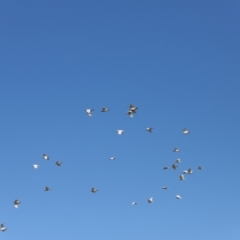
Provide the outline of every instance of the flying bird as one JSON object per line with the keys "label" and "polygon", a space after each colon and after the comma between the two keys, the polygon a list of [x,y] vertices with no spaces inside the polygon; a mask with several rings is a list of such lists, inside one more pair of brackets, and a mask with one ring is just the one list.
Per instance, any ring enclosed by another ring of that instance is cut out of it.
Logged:
{"label": "flying bird", "polygon": [[165,166],[164,165],[163,170],[167,170],[168,168],[169,167]]}
{"label": "flying bird", "polygon": [[110,160],[115,160],[117,158],[115,157],[110,157]]}
{"label": "flying bird", "polygon": [[91,117],[92,117],[92,112],[95,110],[93,109],[87,109],[85,110],[88,116]]}
{"label": "flying bird", "polygon": [[191,132],[186,128],[183,129],[183,134],[189,134]]}
{"label": "flying bird", "polygon": [[103,108],[102,108],[101,112],[106,112],[110,110],[111,109],[105,107]]}
{"label": "flying bird", "polygon": [[184,174],[188,174],[188,170],[184,170],[182,173]]}
{"label": "flying bird", "polygon": [[49,160],[51,158],[46,154],[44,153],[42,157],[44,160]]}
{"label": "flying bird", "polygon": [[153,197],[152,197],[148,199],[148,203],[153,203]]}
{"label": "flying bird", "polygon": [[91,187],[91,192],[94,193],[95,193],[99,190],[93,187],[92,189]]}
{"label": "flying bird", "polygon": [[173,152],[179,152],[181,150],[179,148],[175,148],[174,147]]}
{"label": "flying bird", "polygon": [[203,167],[202,166],[198,166],[198,170],[203,170]]}
{"label": "flying bird", "polygon": [[124,130],[116,130],[118,135],[122,135],[124,132]]}
{"label": "flying bird", "polygon": [[53,189],[51,189],[47,186],[48,187],[45,187],[44,191],[49,191]]}
{"label": "flying bird", "polygon": [[167,190],[169,188],[167,186],[163,186],[162,188],[163,190]]}
{"label": "flying bird", "polygon": [[173,164],[172,167],[175,171],[176,170],[178,166],[175,164]]}
{"label": "flying bird", "polygon": [[21,202],[18,200],[16,200],[12,203],[14,203],[14,207],[17,208],[18,208],[18,206]]}
{"label": "flying bird", "polygon": [[181,162],[180,158],[179,158],[174,161],[177,163],[181,163]]}
{"label": "flying bird", "polygon": [[56,161],[56,163],[55,164],[60,167],[62,163],[61,161]]}
{"label": "flying bird", "polygon": [[179,195],[176,195],[175,198],[177,199],[181,199],[183,198]]}
{"label": "flying bird", "polygon": [[179,180],[185,180],[183,173],[181,176],[180,174]]}
{"label": "flying bird", "polygon": [[38,169],[40,167],[38,166],[40,165],[36,164],[31,165],[34,167],[32,168]]}
{"label": "flying bird", "polygon": [[1,231],[4,232],[8,229],[4,226],[3,222],[0,226],[1,227]]}
{"label": "flying bird", "polygon": [[186,171],[188,171],[188,174],[193,174],[193,170],[190,168]]}
{"label": "flying bird", "polygon": [[137,205],[137,202],[132,202],[132,205]]}
{"label": "flying bird", "polygon": [[130,109],[128,112],[127,110],[127,115],[128,113],[129,117],[133,117],[134,116],[132,111]]}
{"label": "flying bird", "polygon": [[147,130],[147,131],[151,133],[152,133],[153,128],[151,127],[145,129]]}
{"label": "flying bird", "polygon": [[130,104],[129,109],[131,111],[134,113],[136,113],[136,110],[139,108],[137,107],[132,104]]}

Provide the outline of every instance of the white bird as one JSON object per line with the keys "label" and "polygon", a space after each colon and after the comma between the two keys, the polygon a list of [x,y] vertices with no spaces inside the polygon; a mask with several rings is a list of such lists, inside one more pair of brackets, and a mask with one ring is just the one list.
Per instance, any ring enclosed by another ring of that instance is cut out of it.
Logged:
{"label": "white bird", "polygon": [[183,129],[183,134],[189,134],[191,132],[186,128]]}
{"label": "white bird", "polygon": [[180,174],[179,180],[185,180],[183,173],[181,176]]}
{"label": "white bird", "polygon": [[153,197],[152,197],[148,199],[148,203],[153,203]]}
{"label": "white bird", "polygon": [[152,133],[153,128],[151,127],[145,129],[147,130],[147,131],[151,133]]}
{"label": "white bird", "polygon": [[188,174],[193,174],[193,170],[190,168],[186,171],[188,171]]}
{"label": "white bird", "polygon": [[56,163],[54,163],[58,166],[61,166],[62,162],[60,161],[56,161]]}
{"label": "white bird", "polygon": [[42,157],[44,160],[49,160],[51,158],[46,154],[44,153]]}
{"label": "white bird", "polygon": [[132,205],[137,205],[137,202],[132,202]]}
{"label": "white bird", "polygon": [[14,203],[14,207],[17,208],[18,208],[18,206],[21,202],[18,200],[16,200],[12,203]]}
{"label": "white bird", "polygon": [[49,191],[53,189],[51,189],[47,186],[48,187],[45,187],[44,191]]}
{"label": "white bird", "polygon": [[162,188],[163,190],[167,190],[169,188],[167,186],[163,186]]}
{"label": "white bird", "polygon": [[139,108],[137,107],[132,104],[130,104],[129,109],[131,111],[134,113],[136,113],[136,110]]}
{"label": "white bird", "polygon": [[93,187],[91,190],[92,193],[95,193],[99,190]]}
{"label": "white bird", "polygon": [[8,229],[4,226],[3,222],[0,226],[1,227],[1,231],[4,232]]}
{"label": "white bird", "polygon": [[128,113],[129,117],[133,117],[134,116],[132,111],[130,109],[128,112],[127,110],[127,115]]}
{"label": "white bird", "polygon": [[124,132],[124,130],[116,130],[119,135],[122,135]]}
{"label": "white bird", "polygon": [[179,195],[174,196],[177,198],[175,199],[181,199],[183,198]]}
{"label": "white bird", "polygon": [[181,163],[181,162],[180,158],[179,158],[174,161],[177,163]]}
{"label": "white bird", "polygon": [[175,164],[173,164],[172,167],[175,171],[176,170],[178,166]]}
{"label": "white bird", "polygon": [[203,167],[202,166],[198,166],[198,170],[203,170]]}
{"label": "white bird", "polygon": [[165,166],[164,165],[163,170],[167,170],[168,168],[169,167]]}
{"label": "white bird", "polygon": [[88,116],[91,117],[92,117],[92,112],[95,110],[93,109],[87,109],[85,110]]}
{"label": "white bird", "polygon": [[186,174],[188,174],[188,172],[189,171],[185,170],[181,173]]}
{"label": "white bird", "polygon": [[32,168],[38,169],[40,167],[38,166],[40,165],[36,164],[31,165],[34,167]]}
{"label": "white bird", "polygon": [[115,157],[110,157],[110,160],[115,160],[117,158]]}
{"label": "white bird", "polygon": [[173,152],[179,152],[181,150],[179,148],[175,148],[174,147]]}
{"label": "white bird", "polygon": [[106,112],[110,110],[111,109],[105,107],[103,108],[102,108],[101,112]]}

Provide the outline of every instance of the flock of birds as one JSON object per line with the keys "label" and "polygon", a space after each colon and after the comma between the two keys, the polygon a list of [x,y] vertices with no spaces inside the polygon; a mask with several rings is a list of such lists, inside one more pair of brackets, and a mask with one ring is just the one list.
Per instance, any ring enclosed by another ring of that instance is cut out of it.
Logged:
{"label": "flock of birds", "polygon": [[[132,104],[131,104],[127,113],[129,117],[133,117],[137,112],[138,107],[137,107]],[[179,176],[179,180],[181,181],[185,180],[185,175],[188,174],[193,174],[193,170],[190,168],[188,169],[183,171],[181,175]],[[179,167],[177,164],[182,162],[181,161],[179,157],[178,159],[176,159],[174,165],[173,163],[171,167],[175,170]],[[85,111],[89,117],[93,117],[92,116],[94,109],[86,109]],[[19,204],[21,203],[20,200],[16,199],[13,203],[15,208],[18,208]],[[4,233],[7,229],[3,223],[0,226],[0,230]],[[186,128],[184,128],[182,134],[186,135],[190,134],[190,131]],[[46,154],[44,153],[41,157],[45,160],[50,160],[50,157]],[[124,134],[124,130],[119,129],[121,130],[116,130],[117,134],[120,135]],[[92,186],[91,191],[93,193],[97,193],[98,189]],[[107,112],[111,109],[105,107],[103,108],[102,108],[101,112]],[[145,129],[150,133],[152,133],[153,129],[153,127],[149,127]],[[56,164],[59,168],[62,164],[62,161],[56,161],[55,165]],[[31,165],[34,169],[38,169],[40,165],[36,164]],[[45,186],[44,191],[48,191],[52,190],[49,186]],[[151,197],[146,201],[149,203],[153,203],[153,197]],[[173,152],[179,152],[180,150],[179,148],[175,148],[174,147]],[[181,195],[176,195],[175,198],[179,200],[180,199],[182,199]],[[163,191],[168,189],[167,185],[162,187]],[[163,170],[165,170],[169,169],[169,167],[164,165]],[[203,170],[203,166],[198,166],[198,170]],[[112,161],[116,159],[116,157],[110,157],[110,161],[111,159]],[[133,201],[135,202],[132,202],[132,205],[137,205],[137,202]]]}

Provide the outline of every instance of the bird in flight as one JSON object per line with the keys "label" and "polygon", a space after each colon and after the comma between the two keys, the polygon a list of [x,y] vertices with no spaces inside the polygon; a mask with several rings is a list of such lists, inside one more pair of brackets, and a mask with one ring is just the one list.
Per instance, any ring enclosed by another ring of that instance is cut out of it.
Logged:
{"label": "bird in flight", "polygon": [[186,171],[188,171],[188,174],[193,174],[193,170],[190,168]]}
{"label": "bird in flight", "polygon": [[46,154],[44,153],[42,157],[44,160],[49,160],[51,158]]}
{"label": "bird in flight", "polygon": [[168,168],[169,167],[165,166],[164,165],[163,170],[167,170]]}
{"label": "bird in flight", "polygon": [[179,195],[176,195],[175,198],[177,199],[181,199],[183,198]]}
{"label": "bird in flight", "polygon": [[137,205],[137,202],[132,202],[132,205]]}
{"label": "bird in flight", "polygon": [[14,207],[17,208],[18,208],[18,206],[21,202],[18,200],[16,200],[12,203],[14,203]]}
{"label": "bird in flight", "polygon": [[203,167],[202,166],[198,166],[198,170],[203,170]]}
{"label": "bird in flight", "polygon": [[50,191],[51,190],[47,185],[44,190],[45,191]]}
{"label": "bird in flight", "polygon": [[183,129],[183,134],[189,134],[191,132],[186,128]]}
{"label": "bird in flight", "polygon": [[153,203],[153,197],[152,197],[148,199],[148,203]]}
{"label": "bird in flight", "polygon": [[34,167],[32,168],[38,169],[40,167],[38,166],[40,165],[36,164],[31,165]]}
{"label": "bird in flight", "polygon": [[61,166],[62,162],[60,161],[56,161],[56,163],[54,163],[58,166]]}
{"label": "bird in flight", "polygon": [[95,193],[99,190],[93,187],[92,189],[91,187],[91,192],[94,193]]}
{"label": "bird in flight", "polygon": [[91,117],[92,117],[92,113],[94,109],[87,109],[85,110],[88,116]]}
{"label": "bird in flight", "polygon": [[173,164],[172,167],[175,171],[176,170],[178,166],[175,164]]}
{"label": "bird in flight", "polygon": [[8,229],[4,226],[3,222],[0,226],[1,227],[1,231],[4,232]]}
{"label": "bird in flight", "polygon": [[177,163],[181,163],[181,162],[180,158],[179,158],[174,161]]}
{"label": "bird in flight", "polygon": [[175,148],[174,147],[173,152],[179,152],[181,150],[179,148]]}
{"label": "bird in flight", "polygon": [[115,157],[110,157],[110,160],[115,160],[117,158]]}
{"label": "bird in flight", "polygon": [[147,131],[151,133],[152,133],[153,128],[151,127],[145,129],[147,130]]}
{"label": "bird in flight", "polygon": [[122,135],[124,132],[124,130],[116,130],[118,135]]}
{"label": "bird in flight", "polygon": [[103,107],[101,111],[102,112],[106,112],[110,110],[109,108]]}
{"label": "bird in flight", "polygon": [[167,190],[169,188],[167,186],[163,186],[162,188],[163,190]]}
{"label": "bird in flight", "polygon": [[183,173],[181,176],[180,174],[179,180],[185,180]]}

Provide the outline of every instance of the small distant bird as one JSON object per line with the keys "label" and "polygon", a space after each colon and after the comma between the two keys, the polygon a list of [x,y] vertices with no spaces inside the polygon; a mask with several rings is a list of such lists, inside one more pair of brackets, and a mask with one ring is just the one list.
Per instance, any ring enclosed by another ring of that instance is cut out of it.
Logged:
{"label": "small distant bird", "polygon": [[179,180],[185,180],[183,173],[181,176],[180,174]]}
{"label": "small distant bird", "polygon": [[183,198],[179,195],[176,195],[175,198],[177,199],[181,199]]}
{"label": "small distant bird", "polygon": [[115,157],[110,157],[110,160],[115,160],[117,158]]}
{"label": "small distant bird", "polygon": [[202,166],[198,166],[198,170],[203,170],[203,167]]}
{"label": "small distant bird", "polygon": [[106,112],[110,110],[111,109],[105,107],[103,108],[102,108],[101,112]]}
{"label": "small distant bird", "polygon": [[188,172],[189,171],[185,170],[181,173],[186,174],[188,174]]}
{"label": "small distant bird", "polygon": [[4,232],[8,229],[4,226],[3,222],[0,226],[1,227],[1,231]]}
{"label": "small distant bird", "polygon": [[93,187],[92,189],[91,187],[91,192],[94,193],[95,193],[99,190]]}
{"label": "small distant bird", "polygon": [[92,117],[92,112],[95,110],[93,109],[87,109],[85,110],[88,116],[91,117]]}
{"label": "small distant bird", "polygon": [[132,111],[130,109],[128,112],[127,110],[127,115],[128,113],[129,117],[133,117],[134,116]]}
{"label": "small distant bird", "polygon": [[175,148],[174,147],[173,152],[179,152],[181,150],[179,148]]}
{"label": "small distant bird", "polygon": [[168,168],[169,167],[165,166],[164,165],[163,170],[167,170]]}
{"label": "small distant bird", "polygon": [[132,202],[132,205],[137,205],[137,202]]}
{"label": "small distant bird", "polygon": [[153,197],[152,197],[148,199],[148,203],[153,203]]}
{"label": "small distant bird", "polygon": [[183,134],[189,134],[191,132],[186,128],[183,129]]}
{"label": "small distant bird", "polygon": [[181,163],[181,162],[180,158],[179,158],[174,161],[177,163]]}
{"label": "small distant bird", "polygon": [[38,169],[40,167],[38,166],[40,165],[36,164],[31,165],[34,167],[32,168]]}
{"label": "small distant bird", "polygon": [[151,133],[152,133],[153,128],[151,126],[150,128],[146,128],[147,131]]}
{"label": "small distant bird", "polygon": [[130,104],[129,109],[131,111],[134,113],[136,113],[136,110],[139,108],[137,107],[132,104]]}
{"label": "small distant bird", "polygon": [[45,187],[44,191],[50,191],[51,190],[48,186],[46,187]]}
{"label": "small distant bird", "polygon": [[124,132],[124,130],[116,130],[119,135],[122,135]]}
{"label": "small distant bird", "polygon": [[51,158],[46,154],[44,153],[42,157],[44,160],[49,160]]}
{"label": "small distant bird", "polygon": [[18,206],[21,202],[18,200],[16,200],[12,203],[14,203],[14,207],[17,208],[18,208]]}
{"label": "small distant bird", "polygon": [[62,162],[60,161],[56,161],[56,163],[54,163],[58,166],[61,166]]}
{"label": "small distant bird", "polygon": [[173,164],[172,167],[175,171],[176,170],[178,166],[175,164]]}
{"label": "small distant bird", "polygon": [[167,186],[163,186],[162,189],[167,190],[169,188]]}
{"label": "small distant bird", "polygon": [[191,168],[190,168],[186,171],[188,171],[188,174],[193,174],[193,172]]}

